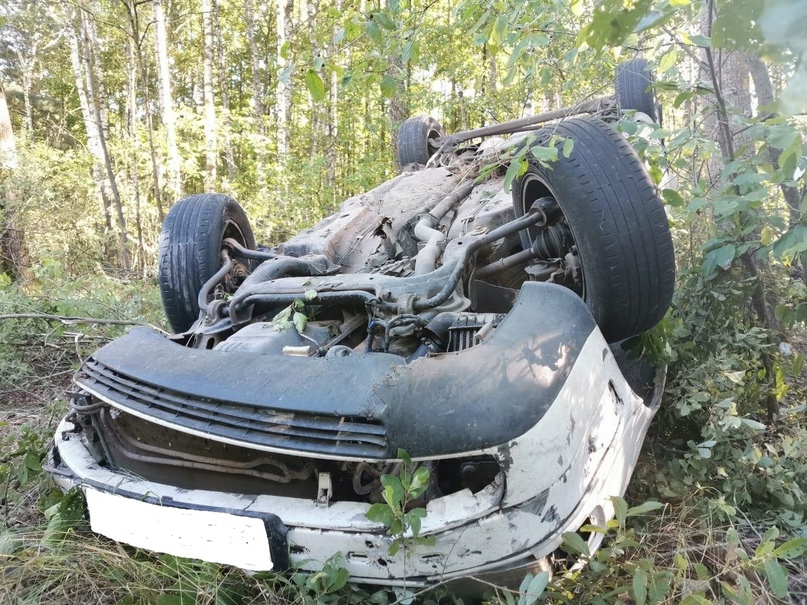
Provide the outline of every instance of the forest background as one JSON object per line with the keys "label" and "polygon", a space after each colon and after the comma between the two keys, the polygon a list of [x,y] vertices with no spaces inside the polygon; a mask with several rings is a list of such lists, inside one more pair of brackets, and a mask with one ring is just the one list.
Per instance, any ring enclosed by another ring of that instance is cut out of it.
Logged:
{"label": "forest background", "polygon": [[[807,106],[807,3],[795,0],[118,0],[7,0],[0,8],[0,440],[0,602],[216,603],[405,601],[409,595],[346,586],[337,561],[316,577],[271,578],[245,575],[237,570],[124,549],[88,533],[73,503],[52,488],[41,467],[54,422],[63,413],[70,375],[81,359],[130,323],[163,324],[154,268],[161,220],[174,202],[188,193],[217,190],[234,196],[248,210],[257,238],[270,246],[336,210],[341,200],[377,185],[396,172],[395,128],[410,115],[432,114],[450,131],[473,128],[612,94],[615,66],[638,55],[650,59],[657,74],[656,91],[664,107],[663,125],[619,124],[660,184],[664,173],[675,177],[662,188],[677,248],[678,286],[672,310],[662,324],[633,343],[638,351],[670,367],[665,403],[652,429],[627,497],[635,505],[609,525],[606,546],[583,568],[560,573],[547,588],[529,578],[520,593],[490,590],[501,602],[804,603],[807,596],[804,550],[807,543],[807,444],[803,331],[807,313],[804,110]],[[566,551],[586,550],[571,539]]]}

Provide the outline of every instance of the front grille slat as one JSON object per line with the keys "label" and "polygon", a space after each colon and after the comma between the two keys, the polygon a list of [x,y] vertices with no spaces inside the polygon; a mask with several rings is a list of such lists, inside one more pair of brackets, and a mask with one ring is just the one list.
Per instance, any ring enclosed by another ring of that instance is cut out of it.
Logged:
{"label": "front grille slat", "polygon": [[78,384],[107,398],[121,408],[148,414],[176,426],[204,433],[213,438],[217,436],[251,444],[292,449],[314,453],[329,453],[334,455],[380,457],[386,453],[386,430],[379,422],[361,418],[347,418],[256,407],[191,395],[140,382],[136,379],[116,371],[91,358],[84,365],[76,380]]}
{"label": "front grille slat", "polygon": [[[272,416],[264,411],[260,414],[239,417],[223,413],[218,409],[202,405],[196,406],[173,396],[169,397],[155,389],[144,387],[132,381],[110,377],[108,372],[98,372],[88,369],[87,374],[101,384],[126,398],[126,400],[148,406],[154,406],[166,412],[173,412],[175,419],[183,415],[203,421],[209,426],[213,425],[214,421],[232,428],[241,428],[248,431],[257,430],[276,434],[283,437],[295,436],[326,441],[332,441],[341,439],[335,434],[332,422],[320,422],[316,425],[310,421],[299,426],[283,417],[284,422],[276,422]],[[346,431],[342,428],[339,432],[348,438],[360,436],[363,440],[383,446],[385,442],[384,438],[373,434],[367,435],[357,431]],[[118,386],[125,383],[130,388],[125,392]],[[148,395],[155,398],[149,401]],[[212,419],[207,412],[214,414]]]}

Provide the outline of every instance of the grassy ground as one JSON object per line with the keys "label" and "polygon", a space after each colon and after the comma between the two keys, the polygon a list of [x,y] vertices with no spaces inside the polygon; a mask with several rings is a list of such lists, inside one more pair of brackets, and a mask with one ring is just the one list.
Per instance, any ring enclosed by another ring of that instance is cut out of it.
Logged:
{"label": "grassy ground", "polygon": [[[406,599],[391,592],[345,585],[337,563],[316,576],[248,574],[237,569],[140,551],[91,534],[84,519],[81,499],[63,497],[42,470],[43,457],[57,420],[65,413],[71,374],[87,354],[125,329],[122,325],[36,319],[0,318],[0,511],[0,604],[155,603],[159,605],[200,604],[402,602]],[[807,604],[807,566],[801,549],[775,550],[804,528],[784,528],[780,536],[739,510],[728,516],[712,506],[721,496],[693,481],[688,498],[672,498],[661,508],[627,517],[610,528],[606,545],[585,568],[561,572],[540,599],[553,603],[683,603],[687,605],[714,602]],[[80,315],[158,324],[162,317],[154,285],[97,278],[90,284],[58,282],[47,291],[21,292],[7,285],[0,292],[0,315],[31,313],[61,317]],[[650,438],[626,498],[635,505],[656,494],[654,483],[660,463]],[[793,378],[784,406],[807,401],[804,373]],[[428,595],[424,601],[455,602],[449,595]],[[490,602],[509,602],[503,591]],[[516,602],[529,603],[525,595],[510,595]]]}

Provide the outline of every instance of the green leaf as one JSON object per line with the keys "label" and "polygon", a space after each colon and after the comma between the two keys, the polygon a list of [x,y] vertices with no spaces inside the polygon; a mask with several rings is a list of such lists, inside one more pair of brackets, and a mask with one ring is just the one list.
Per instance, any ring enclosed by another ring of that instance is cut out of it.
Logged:
{"label": "green leaf", "polygon": [[741,418],[741,422],[746,426],[752,429],[757,430],[766,430],[766,425],[757,421],[747,418]]}
{"label": "green leaf", "polygon": [[412,464],[412,461],[410,456],[406,450],[402,448],[399,448],[396,453],[396,457],[404,462],[404,464],[408,466]]}
{"label": "green leaf", "polygon": [[576,532],[566,532],[562,534],[563,544],[562,542],[562,547],[565,551],[571,554],[578,554],[587,556],[591,556],[588,545],[584,539]]}
{"label": "green leaf", "polygon": [[556,147],[552,146],[545,146],[535,145],[530,148],[530,153],[543,164],[556,161],[558,158],[558,151]]}
{"label": "green leaf", "polygon": [[397,81],[392,77],[388,75],[385,75],[382,80],[380,84],[380,88],[383,96],[387,98],[393,98],[397,92],[398,88]]}
{"label": "green leaf", "polygon": [[707,253],[705,258],[701,267],[701,273],[708,277],[714,274],[717,267],[727,270],[731,265],[736,253],[736,246],[730,244],[726,244]]}
{"label": "green leaf", "polygon": [[776,558],[789,559],[800,557],[807,549],[807,538],[795,538],[785,542],[776,548],[770,554]]}
{"label": "green leaf", "polygon": [[304,296],[305,300],[310,301],[316,299],[318,294],[316,289],[310,289],[306,291],[305,290]]}
{"label": "green leaf", "polygon": [[535,575],[530,581],[525,590],[521,591],[523,598],[519,600],[519,604],[528,605],[533,605],[544,591],[548,584],[549,580],[548,572],[544,571]]}
{"label": "green leaf", "polygon": [[328,588],[328,592],[335,592],[343,588],[347,583],[349,579],[349,573],[347,569],[343,567],[339,567],[329,587]]}
{"label": "green leaf", "polygon": [[527,171],[528,165],[526,159],[522,156],[511,162],[506,172],[503,186],[505,192],[509,192],[512,181],[517,177],[523,174]]}
{"label": "green leaf", "polygon": [[680,602],[680,605],[714,605],[712,601],[703,597],[703,596],[696,594],[690,594]]}
{"label": "green leaf", "polygon": [[501,47],[505,40],[507,32],[507,24],[508,26],[507,17],[503,14],[497,17],[490,35],[490,43]]}
{"label": "green leaf", "polygon": [[405,44],[403,50],[401,57],[404,64],[413,63],[417,63],[419,59],[419,46],[415,40],[411,40]]}
{"label": "green leaf", "polygon": [[796,253],[807,249],[807,226],[802,224],[797,224],[790,229],[773,244],[773,254],[777,259],[790,258]]}
{"label": "green leaf", "polygon": [[564,158],[569,158],[574,148],[574,140],[568,137],[564,142],[562,152]]}
{"label": "green leaf", "polygon": [[662,195],[665,201],[669,206],[674,207],[683,207],[685,203],[683,198],[676,190],[667,188],[662,190]]}
{"label": "green leaf", "polygon": [[324,82],[314,69],[309,69],[305,77],[305,83],[311,95],[314,102],[320,102],[325,98],[326,90]]}
{"label": "green leaf", "polygon": [[422,517],[414,514],[413,515],[414,511],[411,511],[405,515],[405,520],[408,526],[410,527],[413,537],[417,537],[419,535],[421,527],[421,521]]}
{"label": "green leaf", "polygon": [[642,515],[648,512],[654,511],[664,507],[663,503],[655,501],[647,501],[635,507],[630,508],[626,513],[626,517],[630,517]]}
{"label": "green leaf", "polygon": [[401,482],[398,477],[391,475],[382,475],[380,481],[385,488],[384,493],[384,498],[388,505],[394,508],[400,508],[402,502],[403,502],[405,493]]}
{"label": "green leaf", "polygon": [[383,11],[376,11],[371,14],[374,21],[379,24],[383,28],[392,31],[397,29],[395,22]]}
{"label": "green leaf", "polygon": [[691,44],[700,47],[707,48],[711,46],[711,38],[703,35],[690,35],[686,37],[686,41]]}
{"label": "green leaf", "polygon": [[295,312],[293,316],[293,324],[298,332],[304,332],[308,322],[308,317],[303,313]]}
{"label": "green leaf", "polygon": [[620,497],[614,496],[610,498],[614,507],[615,517],[620,526],[624,526],[627,516],[628,507],[626,501]]}
{"label": "green leaf", "polygon": [[658,71],[661,73],[663,73],[675,66],[678,57],[677,52],[677,46],[674,44],[669,51],[664,54],[659,62]]}
{"label": "green leaf", "polygon": [[648,581],[647,574],[643,569],[637,568],[632,581],[632,590],[635,601],[635,605],[645,605],[647,597],[647,585]]}
{"label": "green leaf", "polygon": [[773,558],[768,558],[764,564],[764,572],[773,593],[781,599],[788,597],[789,593],[787,582],[787,576],[783,567]]}
{"label": "green leaf", "polygon": [[421,465],[414,473],[410,485],[410,489],[416,497],[421,494],[415,493],[421,490],[425,490],[429,483],[430,475],[429,470],[425,467]]}
{"label": "green leaf", "polygon": [[380,43],[382,40],[382,33],[380,27],[373,21],[369,21],[366,26],[366,31],[368,36],[374,41]]}
{"label": "green leaf", "polygon": [[652,0],[636,0],[630,4],[630,8],[626,8],[627,4],[622,0],[599,0],[595,8],[592,20],[581,32],[578,38],[578,46],[584,42],[593,48],[598,50],[607,45],[614,46],[621,46],[626,39],[639,27],[643,19],[648,13],[652,5]]}

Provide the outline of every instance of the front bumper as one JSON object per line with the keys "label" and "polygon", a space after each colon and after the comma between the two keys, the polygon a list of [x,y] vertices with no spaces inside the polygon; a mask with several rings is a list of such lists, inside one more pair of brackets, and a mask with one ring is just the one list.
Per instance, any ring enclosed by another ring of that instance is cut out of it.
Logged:
{"label": "front bumper", "polygon": [[[99,466],[69,421],[64,420],[58,429],[51,471],[64,489],[78,485],[88,494],[91,526],[104,535],[141,547],[230,564],[249,569],[283,569],[290,564],[311,571],[319,570],[327,559],[340,552],[353,582],[419,585],[465,576],[525,567],[551,554],[561,542],[561,535],[591,521],[602,524],[613,515],[610,496],[623,495],[663,388],[664,371],[657,373],[654,395],[643,400],[631,390],[600,332],[595,328],[586,338],[557,393],[533,427],[504,443],[482,448],[469,453],[494,456],[503,470],[494,482],[475,494],[465,490],[429,501],[420,536],[435,536],[434,545],[414,544],[391,557],[387,551],[391,540],[382,527],[364,517],[370,504],[344,501],[322,506],[311,500],[273,495],[248,495],[195,489],[188,490],[148,481]],[[190,514],[186,525],[176,524],[178,536],[161,544],[156,538],[151,518],[168,508],[222,514],[211,519]],[[120,497],[143,505],[120,516]],[[228,527],[220,531],[214,528],[217,518]]]}
{"label": "front bumper", "polygon": [[587,339],[598,330],[585,303],[569,289],[546,283],[526,283],[511,310],[487,341],[464,351],[423,358],[407,363],[398,355],[374,353],[344,357],[301,358],[236,351],[200,350],[181,346],[146,328],[137,328],[94,353],[74,379],[81,389],[125,412],[179,431],[261,451],[345,460],[382,460],[396,457],[399,448],[418,458],[458,455],[499,445],[522,435],[535,426],[557,398]]}

